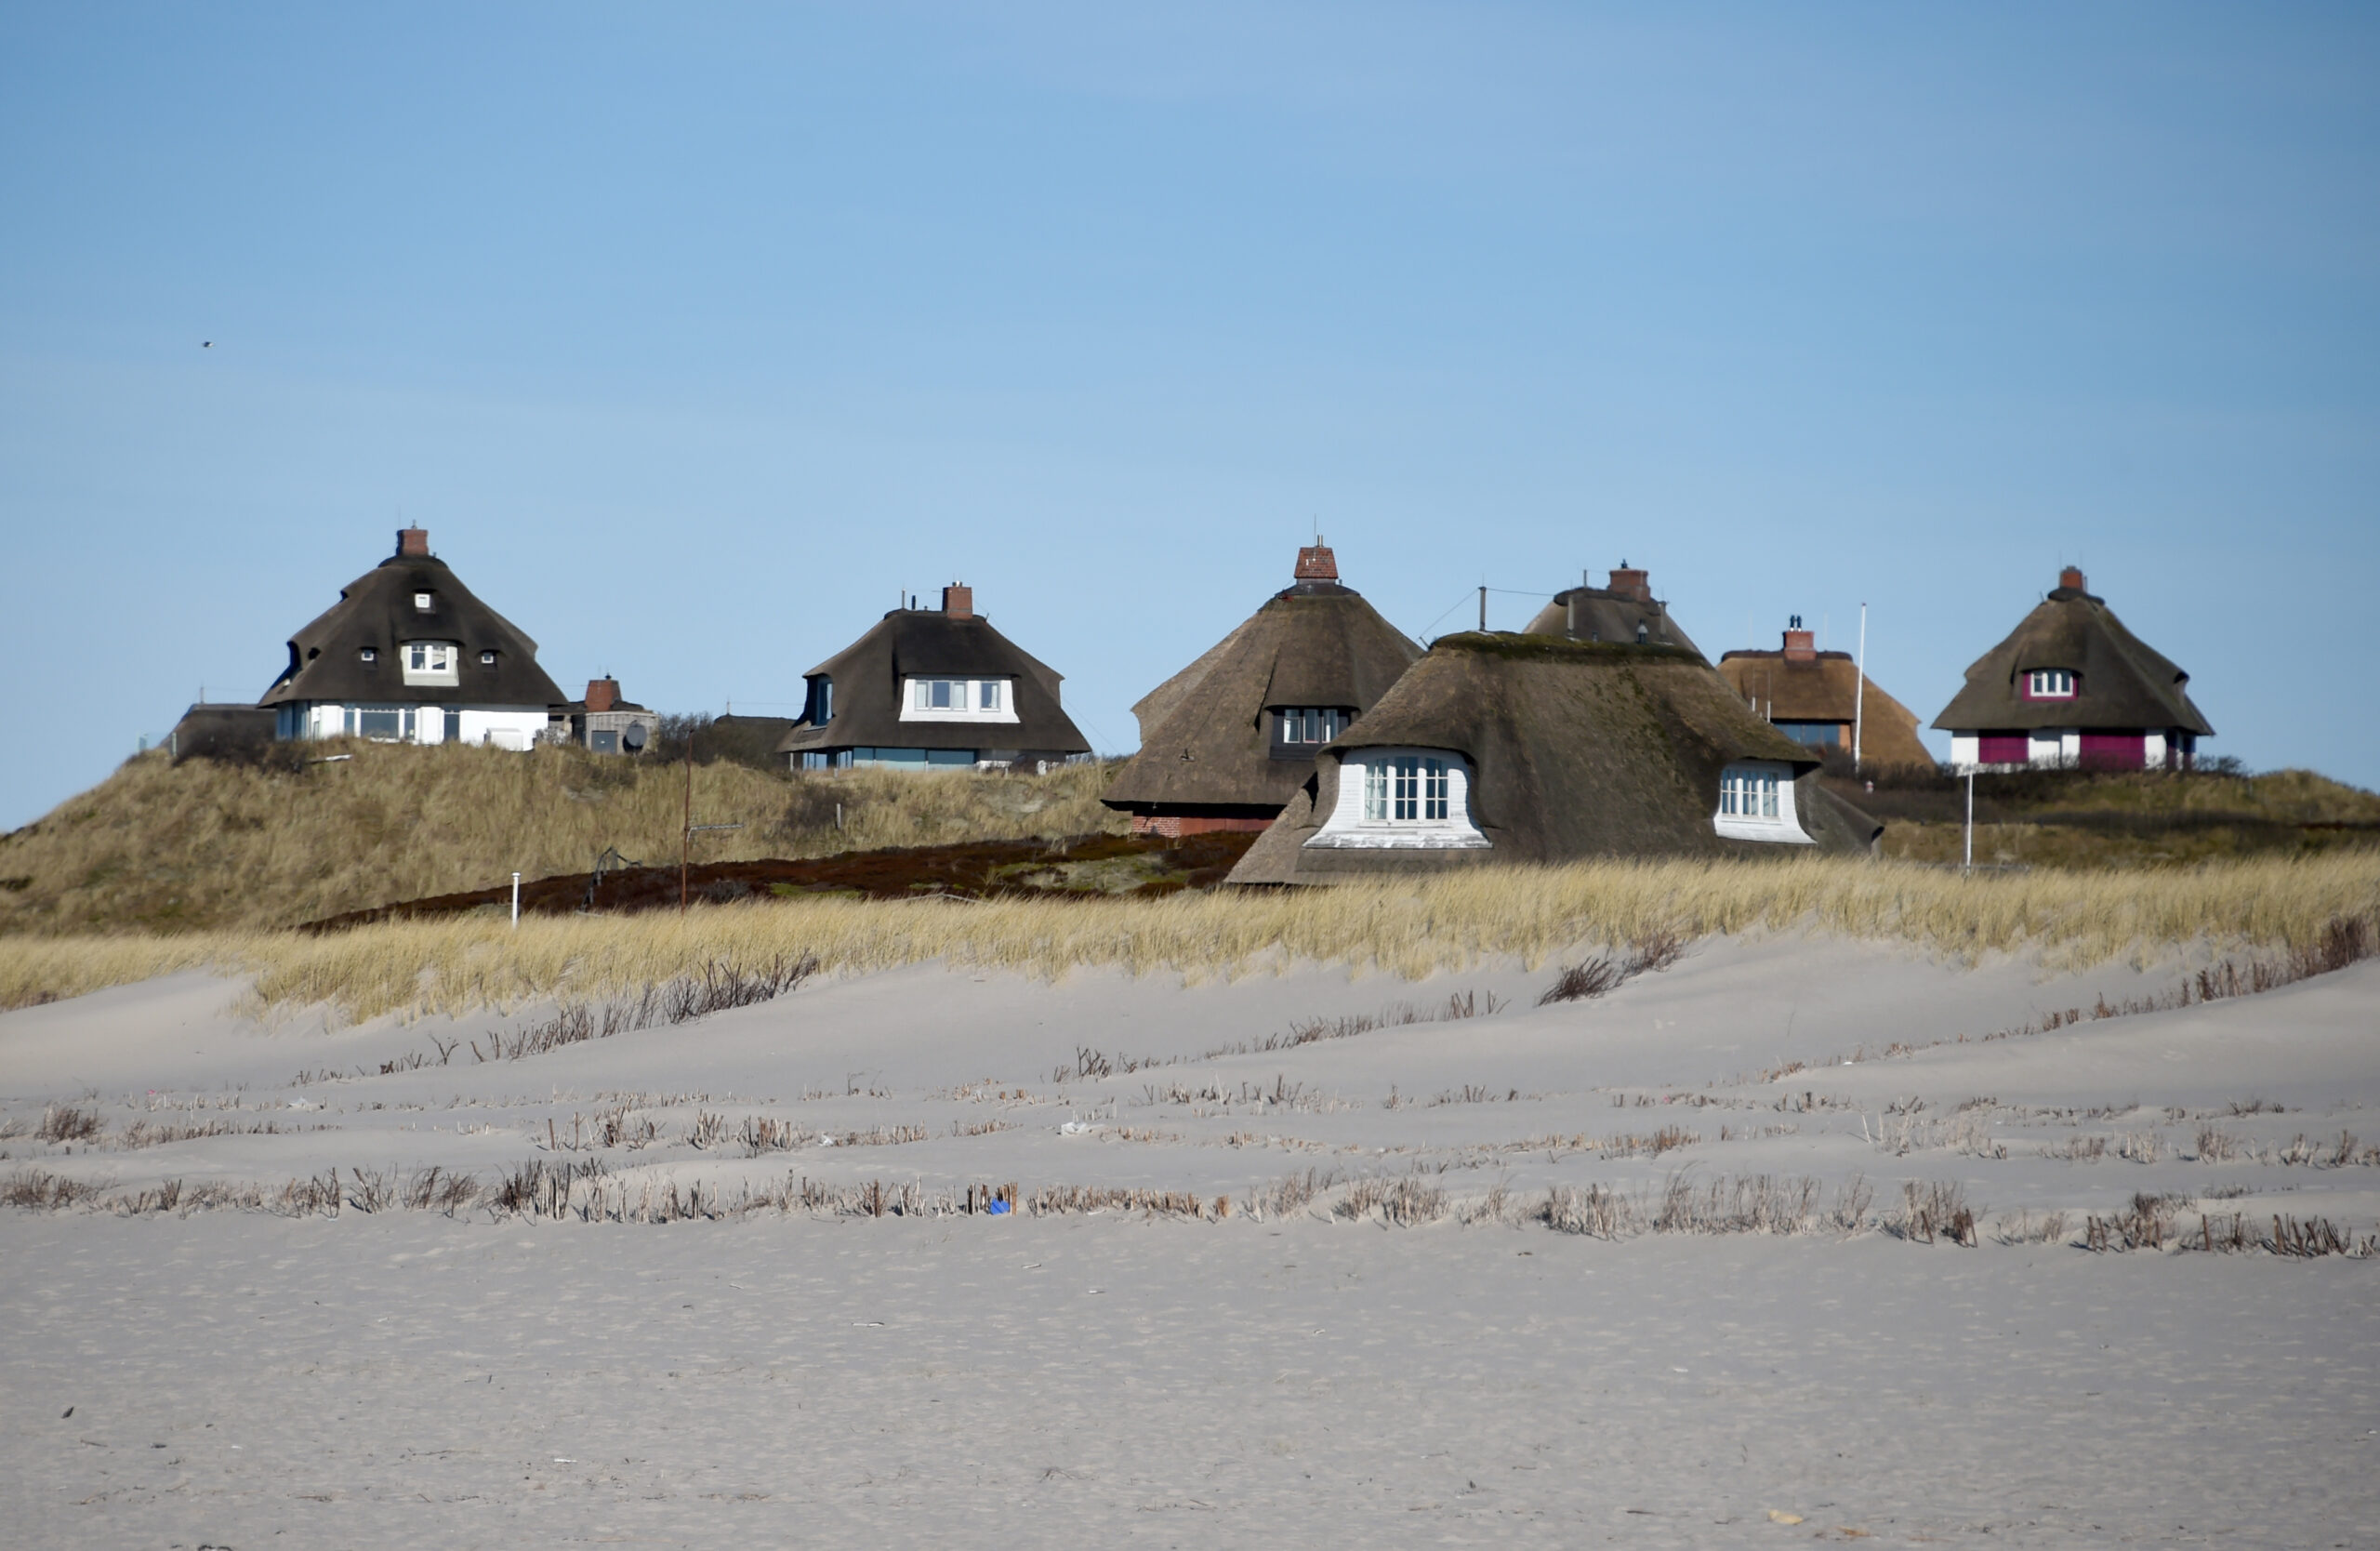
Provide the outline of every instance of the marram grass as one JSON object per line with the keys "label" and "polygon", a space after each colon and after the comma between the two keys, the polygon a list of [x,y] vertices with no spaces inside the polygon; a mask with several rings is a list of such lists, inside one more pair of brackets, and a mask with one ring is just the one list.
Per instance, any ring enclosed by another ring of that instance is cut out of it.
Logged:
{"label": "marram grass", "polygon": [[2340,917],[2380,921],[2380,855],[2361,852],[2291,861],[2257,860],[2155,872],[1977,874],[1859,859],[1813,857],[1776,862],[1618,862],[1474,870],[1424,882],[1387,882],[1290,892],[1220,892],[1137,899],[878,902],[825,897],[706,907],[686,913],[524,919],[516,930],[491,915],[389,923],[325,936],[262,933],[0,939],[0,1005],[19,1006],[196,967],[250,975],[264,1008],[327,1003],[358,1019],[390,1012],[457,1013],[545,999],[596,1000],[716,965],[745,969],[810,954],[827,971],[862,972],[938,960],[1055,977],[1087,965],[1207,978],[1312,961],[1416,978],[1498,955],[1534,965],[1581,944],[1801,929],[1823,935],[1905,942],[1960,961],[1994,951],[2036,953],[2047,967],[2077,967],[2129,955],[2143,962],[2188,947],[2306,948]]}

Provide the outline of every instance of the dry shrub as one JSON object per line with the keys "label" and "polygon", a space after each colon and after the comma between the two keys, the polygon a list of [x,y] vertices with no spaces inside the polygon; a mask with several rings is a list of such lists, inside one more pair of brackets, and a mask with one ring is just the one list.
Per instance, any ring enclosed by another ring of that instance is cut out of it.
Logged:
{"label": "dry shrub", "polygon": [[1411,1174],[1391,1179],[1368,1176],[1353,1181],[1332,1210],[1337,1217],[1358,1220],[1378,1216],[1385,1225],[1403,1226],[1420,1226],[1435,1221],[1447,1213],[1447,1196],[1444,1188]]}
{"label": "dry shrub", "polygon": [[95,1109],[87,1110],[70,1106],[50,1105],[46,1107],[35,1133],[36,1140],[53,1143],[93,1142],[99,1139],[103,1129],[103,1120]]}
{"label": "dry shrub", "polygon": [[1938,1237],[1969,1248],[1977,1243],[1977,1220],[1980,1211],[1966,1204],[1964,1186],[1956,1181],[1904,1182],[1901,1212],[1885,1219],[1885,1231],[1918,1242],[1932,1243]]}

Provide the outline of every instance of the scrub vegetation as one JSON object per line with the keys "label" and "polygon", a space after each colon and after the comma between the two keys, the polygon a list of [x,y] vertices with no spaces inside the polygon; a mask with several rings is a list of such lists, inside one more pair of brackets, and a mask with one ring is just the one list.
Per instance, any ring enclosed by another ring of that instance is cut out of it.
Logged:
{"label": "scrub vegetation", "polygon": [[256,994],[267,1007],[332,1004],[352,1018],[406,1010],[455,1013],[552,1001],[575,1005],[640,996],[646,988],[708,974],[752,974],[811,959],[823,973],[870,971],[938,959],[1058,977],[1078,967],[1113,966],[1135,974],[1232,975],[1305,960],[1418,977],[1505,955],[1534,966],[1586,944],[1645,945],[1726,933],[1806,930],[1824,935],[1898,941],[1961,961],[1995,951],[2033,952],[2053,968],[2232,950],[2317,952],[2347,923],[2380,921],[2380,854],[2347,851],[2311,858],[2244,861],[2147,872],[1977,873],[1852,858],[1586,864],[1547,868],[1479,868],[1421,882],[1374,881],[1322,890],[1183,893],[1161,897],[899,902],[811,896],[628,916],[524,917],[516,929],[494,915],[390,922],[317,935],[283,932],[0,938],[0,1005],[18,1006],[202,965],[256,975]]}
{"label": "scrub vegetation", "polygon": [[[463,746],[403,747],[338,740],[272,747],[252,762],[136,755],[103,783],[0,840],[0,935],[77,935],[131,929],[150,933],[271,929],[400,901],[503,885],[516,868],[527,879],[588,871],[607,847],[636,862],[677,864],[686,810],[686,765],[546,747],[525,753]],[[860,771],[810,775],[753,768],[731,756],[694,766],[694,823],[742,825],[694,837],[696,862],[813,857],[883,847],[1125,832],[1127,821],[1097,802],[1114,767],[1087,762],[1041,776]]]}

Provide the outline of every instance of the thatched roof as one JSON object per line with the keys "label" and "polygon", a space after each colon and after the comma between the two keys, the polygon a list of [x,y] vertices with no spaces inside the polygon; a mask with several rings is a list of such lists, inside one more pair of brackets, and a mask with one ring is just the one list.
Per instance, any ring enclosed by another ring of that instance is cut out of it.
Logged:
{"label": "thatched roof", "polygon": [[1329,551],[1317,546],[1301,555],[1302,580],[1274,596],[1216,645],[1133,707],[1141,727],[1142,749],[1120,772],[1103,801],[1117,810],[1153,815],[1240,809],[1277,811],[1314,773],[1314,760],[1276,758],[1267,711],[1279,707],[1334,707],[1367,712],[1422,652],[1354,590],[1338,583]]}
{"label": "thatched roof", "polygon": [[[1932,723],[1937,728],[1964,732],[2055,726],[2115,730],[2175,730],[2209,736],[2214,730],[2186,694],[2188,674],[2134,636],[2099,597],[2087,592],[2082,572],[2069,567],[2057,587],[2020,622],[2016,630],[1967,669],[1965,685]],[[2028,700],[2023,695],[2024,677],[2036,669],[2066,669],[2078,675],[2077,696],[2063,701]]]}
{"label": "thatched roof", "polygon": [[[536,661],[536,643],[473,594],[443,562],[429,553],[427,531],[413,527],[400,531],[398,553],[342,589],[339,603],[300,630],[289,643],[290,663],[258,702],[265,706],[306,702],[551,708],[566,697]],[[460,646],[457,685],[406,684],[397,651],[403,643],[441,641]],[[419,608],[416,600],[426,593],[430,607]]]}
{"label": "thatched roof", "polygon": [[1584,585],[1561,591],[1526,625],[1524,633],[1593,642],[1635,643],[1641,639],[1647,644],[1678,646],[1699,656],[1699,650],[1670,616],[1666,603],[1652,596],[1647,570],[1629,567],[1625,562],[1610,572],[1608,586],[1599,589]]}
{"label": "thatched roof", "polygon": [[[972,609],[971,594],[964,611],[903,608],[891,611],[850,646],[807,671],[811,707],[776,745],[779,754],[861,747],[959,749],[994,747],[1046,755],[1085,754],[1091,747],[1059,704],[1063,675],[1016,646]],[[913,676],[1009,680],[1016,722],[902,721],[900,698],[904,681]],[[834,683],[832,717],[823,724],[813,722],[820,679]]]}
{"label": "thatched roof", "polygon": [[[1856,714],[1861,722],[1860,750],[1864,762],[1881,765],[1929,764],[1935,761],[1921,740],[1915,714],[1869,679],[1862,706],[1858,694],[1860,676],[1855,657],[1844,652],[1729,651],[1717,663],[1717,670],[1770,722],[1853,723]],[[1850,751],[1847,734],[1843,748]]]}
{"label": "thatched roof", "polygon": [[[1231,876],[1235,882],[1318,882],[1350,875],[1501,862],[1555,863],[1594,856],[1775,855],[1788,847],[1720,837],[1712,826],[1724,766],[1742,759],[1785,762],[1795,771],[1795,801],[1802,827],[1822,850],[1864,851],[1882,827],[1818,786],[1816,755],[1752,714],[1731,686],[1694,652],[1683,648],[1574,642],[1550,636],[1469,633],[1440,638],[1354,730],[1323,751],[1315,781],[1292,801]],[[1444,749],[1461,754],[1472,767],[1471,816],[1490,843],[1475,850],[1328,850],[1304,846],[1336,805],[1341,760],[1359,748],[1377,746]]]}

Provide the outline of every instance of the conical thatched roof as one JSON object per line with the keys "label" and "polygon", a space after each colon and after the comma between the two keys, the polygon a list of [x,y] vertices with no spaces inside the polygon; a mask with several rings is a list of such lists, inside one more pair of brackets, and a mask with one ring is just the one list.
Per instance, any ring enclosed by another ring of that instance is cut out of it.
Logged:
{"label": "conical thatched roof", "polygon": [[[1575,642],[1553,636],[1468,633],[1441,638],[1360,723],[1322,752],[1314,784],[1301,791],[1230,876],[1234,882],[1325,882],[1354,876],[1495,862],[1556,863],[1595,856],[1774,855],[1803,847],[1724,838],[1713,828],[1724,768],[1739,761],[1776,761],[1791,768],[1799,826],[1822,851],[1866,851],[1882,827],[1818,785],[1816,755],[1759,719],[1700,656],[1685,648]],[[1488,844],[1470,849],[1333,849],[1307,845],[1337,806],[1342,762],[1369,747],[1451,750],[1468,762],[1470,817]]]}
{"label": "conical thatched roof", "polygon": [[[1791,649],[1729,651],[1718,662],[1718,671],[1771,722],[1860,723],[1860,755],[1866,764],[1887,766],[1931,764],[1935,761],[1921,740],[1915,715],[1869,678],[1863,700],[1859,694],[1860,672],[1852,655],[1837,651],[1797,651]],[[1851,737],[1844,735],[1843,752],[1851,751]]]}
{"label": "conical thatched roof", "polygon": [[1677,646],[1699,655],[1699,649],[1669,615],[1666,602],[1653,597],[1647,570],[1629,567],[1625,561],[1610,572],[1606,588],[1581,586],[1561,591],[1525,626],[1525,633],[1586,641]]}
{"label": "conical thatched roof", "polygon": [[[1965,732],[2054,725],[2112,730],[2177,730],[2208,736],[2215,731],[2185,693],[2188,674],[2133,636],[2100,597],[2087,593],[2082,572],[2069,567],[2057,587],[2020,622],[2016,630],[1967,669],[1965,685],[1932,723],[1936,728]],[[2061,702],[2024,698],[2024,677],[2036,669],[2063,669],[2077,674],[2077,695]]]}
{"label": "conical thatched roof", "polygon": [[1267,711],[1285,707],[1342,708],[1364,715],[1422,653],[1355,591],[1337,582],[1335,561],[1327,548],[1302,550],[1296,584],[1274,596],[1222,641],[1133,707],[1143,733],[1141,750],[1120,772],[1104,800],[1111,807],[1144,815],[1245,812],[1269,818],[1313,776],[1315,760],[1276,754]]}
{"label": "conical thatched roof", "polygon": [[[259,700],[267,708],[288,703],[375,701],[412,705],[472,705],[549,708],[564,701],[564,694],[536,663],[536,642],[469,591],[441,559],[430,554],[425,529],[400,530],[398,552],[341,590],[339,602],[289,639],[290,664]],[[397,657],[400,645],[416,641],[443,641],[459,647],[458,683],[453,685],[407,684]]]}

